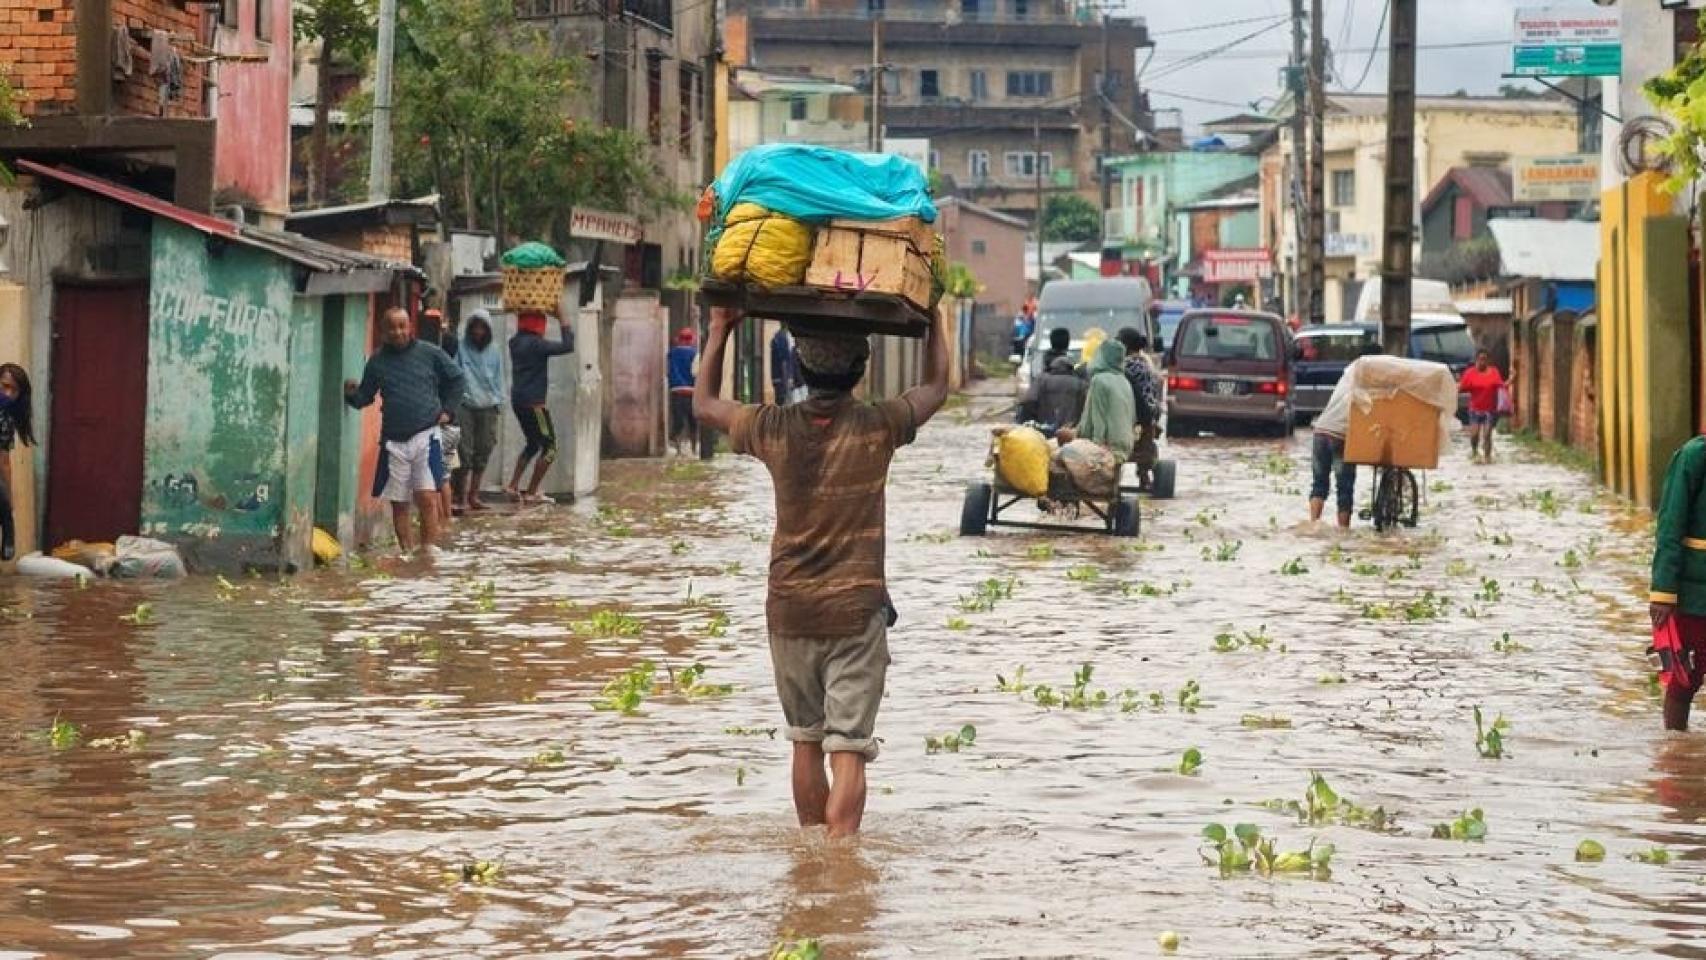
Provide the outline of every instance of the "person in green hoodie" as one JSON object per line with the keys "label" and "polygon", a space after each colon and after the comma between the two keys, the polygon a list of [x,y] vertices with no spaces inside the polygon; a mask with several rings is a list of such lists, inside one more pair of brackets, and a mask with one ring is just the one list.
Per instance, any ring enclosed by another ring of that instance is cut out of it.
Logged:
{"label": "person in green hoodie", "polygon": [[1696,436],[1685,443],[1674,455],[1668,468],[1656,512],[1656,533],[1650,585],[1650,616],[1656,637],[1673,624],[1682,649],[1678,651],[1687,670],[1688,684],[1666,683],[1663,713],[1666,730],[1686,730],[1693,698],[1706,678],[1706,437]]}
{"label": "person in green hoodie", "polygon": [[1134,424],[1136,419],[1136,409],[1133,391],[1124,374],[1125,347],[1116,339],[1109,338],[1098,347],[1088,367],[1090,379],[1089,391],[1078,426],[1072,433],[1073,438],[1090,440],[1110,450],[1122,463],[1129,459],[1135,444]]}

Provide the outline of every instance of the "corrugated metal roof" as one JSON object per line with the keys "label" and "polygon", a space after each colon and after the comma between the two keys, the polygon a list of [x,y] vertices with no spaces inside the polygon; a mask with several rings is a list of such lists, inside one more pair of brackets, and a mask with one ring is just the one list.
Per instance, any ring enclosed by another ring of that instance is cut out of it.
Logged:
{"label": "corrugated metal roof", "polygon": [[203,233],[263,250],[319,272],[348,273],[359,271],[380,271],[413,274],[420,273],[413,266],[328,244],[292,233],[266,230],[188,209],[135,189],[66,167],[50,167],[28,160],[18,160],[19,169],[83,190],[172,221]]}
{"label": "corrugated metal roof", "polygon": [[1542,280],[1591,281],[1596,278],[1601,236],[1599,223],[1588,221],[1559,221],[1516,219],[1493,219],[1488,224],[1499,247],[1504,275]]}

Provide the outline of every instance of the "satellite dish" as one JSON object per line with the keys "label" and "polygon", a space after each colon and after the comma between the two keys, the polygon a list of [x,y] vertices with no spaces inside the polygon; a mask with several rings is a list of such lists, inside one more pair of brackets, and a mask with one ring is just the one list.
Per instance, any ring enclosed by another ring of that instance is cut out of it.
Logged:
{"label": "satellite dish", "polygon": [[1672,162],[1658,152],[1657,145],[1675,132],[1674,124],[1665,118],[1648,115],[1626,122],[1619,140],[1619,153],[1621,170],[1625,176],[1632,176],[1645,172],[1658,172],[1668,174],[1672,171]]}

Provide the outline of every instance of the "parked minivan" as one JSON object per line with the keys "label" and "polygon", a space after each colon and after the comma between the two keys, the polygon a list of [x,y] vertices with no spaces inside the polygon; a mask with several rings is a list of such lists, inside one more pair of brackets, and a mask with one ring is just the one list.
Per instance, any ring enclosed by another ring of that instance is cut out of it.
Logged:
{"label": "parked minivan", "polygon": [[1071,351],[1075,363],[1083,346],[1084,333],[1095,327],[1111,338],[1122,328],[1131,327],[1145,333],[1153,344],[1158,334],[1151,313],[1152,294],[1148,281],[1142,278],[1117,277],[1082,280],[1056,280],[1045,285],[1039,298],[1036,328],[1024,347],[1015,387],[1021,396],[1028,390],[1033,379],[1041,375],[1043,356],[1050,346],[1049,331],[1063,327],[1071,332]]}
{"label": "parked minivan", "polygon": [[1290,433],[1294,424],[1291,333],[1282,319],[1276,315],[1255,311],[1207,308],[1189,311],[1180,321],[1168,357],[1168,434],[1177,437],[1191,436],[1207,427],[1234,424],[1257,426],[1282,437]]}
{"label": "parked minivan", "polygon": [[[1348,364],[1365,353],[1380,352],[1381,329],[1377,322],[1306,327],[1296,333],[1294,344],[1294,406],[1300,422],[1305,422],[1322,412]],[[1475,346],[1466,321],[1449,315],[1434,314],[1413,316],[1408,356],[1413,359],[1445,363],[1458,378],[1474,362]],[[1466,394],[1460,397],[1459,417],[1466,420]]]}

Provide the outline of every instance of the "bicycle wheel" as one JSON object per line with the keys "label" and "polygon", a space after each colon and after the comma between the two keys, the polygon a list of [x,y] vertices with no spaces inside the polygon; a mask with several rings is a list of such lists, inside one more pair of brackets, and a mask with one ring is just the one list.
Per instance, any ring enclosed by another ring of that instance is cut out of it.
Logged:
{"label": "bicycle wheel", "polygon": [[1394,470],[1383,468],[1377,470],[1376,484],[1372,514],[1373,523],[1377,532],[1384,532],[1394,526],[1398,519],[1400,508],[1400,498],[1399,483]]}
{"label": "bicycle wheel", "polygon": [[1406,527],[1415,528],[1419,521],[1419,483],[1414,473],[1406,468],[1398,471],[1401,484],[1399,521]]}

